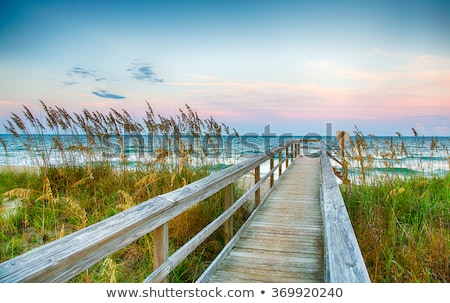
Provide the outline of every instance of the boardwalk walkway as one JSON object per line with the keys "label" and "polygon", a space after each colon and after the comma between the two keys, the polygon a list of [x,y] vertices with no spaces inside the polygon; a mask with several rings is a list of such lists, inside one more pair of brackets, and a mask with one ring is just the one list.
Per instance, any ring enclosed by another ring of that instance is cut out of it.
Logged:
{"label": "boardwalk walkway", "polygon": [[318,158],[297,158],[279,180],[255,217],[226,258],[221,262],[219,267],[214,274],[210,277],[208,282],[324,282],[323,223],[320,202],[320,162]]}

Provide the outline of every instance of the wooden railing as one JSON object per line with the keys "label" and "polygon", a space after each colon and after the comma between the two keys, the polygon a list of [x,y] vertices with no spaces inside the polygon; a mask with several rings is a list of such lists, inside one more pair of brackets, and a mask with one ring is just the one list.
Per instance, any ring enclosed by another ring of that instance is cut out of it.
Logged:
{"label": "wooden railing", "polygon": [[321,198],[323,219],[324,223],[325,251],[325,282],[336,283],[370,283],[370,279],[350,220],[334,173],[328,156],[324,144],[321,145],[321,163],[322,171]]}
{"label": "wooden railing", "polygon": [[[143,282],[156,282],[165,281],[170,272],[218,228],[224,226],[225,235],[228,240],[233,237],[233,220],[232,215],[254,194],[256,207],[261,201],[261,186],[268,178],[272,187],[275,181],[274,174],[277,170],[280,176],[283,171],[284,163],[286,168],[289,164],[289,158],[296,158],[300,152],[300,141],[291,141],[284,145],[244,161],[169,193],[155,197],[125,211],[52,242],[46,244],[0,264],[0,282],[64,282],[92,266],[104,258],[117,251],[150,232],[153,232],[153,272]],[[168,222],[191,207],[211,196],[220,190],[224,190],[225,211],[173,254],[168,256]],[[255,184],[236,201],[233,201],[232,184],[241,177],[253,171],[255,175]],[[260,177],[260,165],[270,160],[270,172]],[[279,162],[275,165],[274,160],[277,156]]]}

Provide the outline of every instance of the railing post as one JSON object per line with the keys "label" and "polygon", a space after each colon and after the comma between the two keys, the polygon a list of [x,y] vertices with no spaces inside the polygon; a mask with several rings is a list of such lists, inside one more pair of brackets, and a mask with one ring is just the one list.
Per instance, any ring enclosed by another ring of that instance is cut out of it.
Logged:
{"label": "railing post", "polygon": [[[168,233],[168,222],[156,228],[153,232],[153,270],[156,270],[168,257],[168,248],[169,244]],[[161,281],[162,282],[167,282],[167,278]]]}
{"label": "railing post", "polygon": [[[259,205],[260,203],[260,188],[258,188],[255,192],[255,207]],[[260,181],[260,166],[258,165],[255,169],[255,184]]]}
{"label": "railing post", "polygon": [[[272,172],[270,176],[270,188],[272,188],[274,184],[274,173]],[[271,172],[274,167],[274,159],[272,156],[270,159],[270,170]]]}
{"label": "railing post", "polygon": [[285,150],[286,158],[286,168],[288,168],[289,162],[289,146],[287,146]]}
{"label": "railing post", "polygon": [[[224,210],[228,209],[232,205],[233,201],[233,184],[228,184],[224,189]],[[224,224],[225,243],[229,242],[233,236],[233,216],[231,216]]]}
{"label": "railing post", "polygon": [[[280,163],[278,171],[279,175],[280,178],[282,174],[282,166]],[[282,151],[280,151],[278,155],[279,161],[279,163],[282,162]]]}

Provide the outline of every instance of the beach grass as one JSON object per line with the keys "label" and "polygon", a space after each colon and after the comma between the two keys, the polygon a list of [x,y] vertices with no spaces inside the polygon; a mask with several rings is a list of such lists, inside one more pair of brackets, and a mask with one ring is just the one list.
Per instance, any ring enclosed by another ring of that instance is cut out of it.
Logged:
{"label": "beach grass", "polygon": [[[120,113],[112,109],[109,114],[85,111],[71,114],[59,107],[51,108],[42,102],[45,118],[38,118],[25,106],[21,116],[14,113],[5,128],[23,145],[25,155],[34,161],[33,168],[6,167],[0,170],[0,192],[3,208],[14,203],[10,209],[1,211],[0,222],[0,262],[13,258],[25,252],[102,220],[158,195],[166,193],[205,177],[220,168],[216,162],[221,159],[207,159],[209,150],[202,149],[204,142],[200,142],[199,138],[217,138],[229,132],[227,127],[211,118],[203,120],[188,106],[175,118],[155,115],[149,105],[143,123],[135,122],[126,111]],[[73,282],[140,282],[152,272],[152,237],[150,233],[104,259],[71,280]],[[189,209],[169,222],[170,253],[174,252],[224,211],[223,193],[219,192]],[[224,232],[219,229],[169,275],[169,282],[193,282],[224,246]],[[156,139],[165,138],[152,153],[152,158],[141,157],[142,139],[149,130]],[[244,209],[235,216],[237,229],[247,215]],[[182,131],[188,131],[194,139],[186,143],[181,136]],[[113,147],[116,155],[104,155],[105,144]],[[237,198],[243,192],[238,182],[233,191]],[[58,150],[59,162],[55,164],[50,161],[55,154]]]}
{"label": "beach grass", "polygon": [[373,282],[450,282],[450,174],[445,177],[437,177],[429,178],[413,177],[406,180],[401,179],[386,181],[382,183],[347,186],[343,185],[341,189],[369,274]]}
{"label": "beach grass", "polygon": [[[0,174],[0,179],[12,180],[8,183],[2,183],[1,192],[3,199],[20,199],[20,204],[0,217],[0,260],[3,261],[19,255],[31,249],[52,241],[125,210],[156,195],[171,191],[208,175],[211,171],[206,167],[187,168],[181,173],[163,169],[147,171],[117,171],[103,166],[84,171],[72,168],[49,169],[46,176],[36,172],[3,170]],[[121,282],[142,280],[152,272],[152,257],[151,252],[152,242],[151,235],[147,235],[107,258],[72,280],[79,282],[107,282],[112,281]],[[223,197],[221,191],[170,221],[169,227],[170,235],[170,251],[174,252],[205,226],[223,212]],[[171,274],[171,282],[192,282],[224,246],[224,233],[219,231],[212,236]],[[239,195],[241,189],[236,184],[234,194]]]}
{"label": "beach grass", "polygon": [[[432,175],[421,173],[409,173],[413,168],[404,167],[398,170],[389,169],[389,173],[380,174],[370,177],[370,172],[375,171],[373,161],[376,156],[376,150],[369,148],[360,131],[350,143],[350,148],[347,152],[346,163],[356,163],[357,167],[348,167],[359,173],[352,182],[345,182],[341,186],[341,191],[372,282],[403,282],[407,283],[416,282],[450,282],[450,174],[440,175]],[[396,147],[389,140],[383,150],[392,155],[399,154],[402,149],[402,142]],[[387,159],[386,167],[392,164],[391,159]],[[436,140],[431,140],[432,144],[436,144]],[[416,158],[420,162],[420,154]],[[354,157],[358,161],[351,161]],[[433,149],[433,145],[428,148]]]}

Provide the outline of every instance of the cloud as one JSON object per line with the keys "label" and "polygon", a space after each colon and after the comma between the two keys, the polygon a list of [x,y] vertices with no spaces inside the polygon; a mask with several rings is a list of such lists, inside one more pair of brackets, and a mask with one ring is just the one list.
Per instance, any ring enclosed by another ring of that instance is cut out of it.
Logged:
{"label": "cloud", "polygon": [[450,58],[446,57],[425,54],[417,57],[409,64],[404,66],[399,66],[395,68],[399,70],[412,71],[435,70],[448,70],[450,67]]}
{"label": "cloud", "polygon": [[75,67],[71,69],[70,69],[67,75],[72,76],[77,76],[82,78],[91,77],[95,77],[96,75],[96,71],[86,69],[79,67]]}
{"label": "cloud", "polygon": [[107,80],[107,78],[101,77],[100,78],[96,78],[95,81],[98,82],[102,81]]}
{"label": "cloud", "polygon": [[[73,67],[68,71],[66,75],[72,78],[69,80],[62,81],[63,84],[67,86],[71,86],[81,83],[78,81],[74,81],[71,79],[78,78],[84,78],[82,79],[89,78],[95,78],[96,76],[96,71],[83,68],[79,67]],[[97,79],[106,79],[104,78],[98,78],[95,80],[98,81]]]}
{"label": "cloud", "polygon": [[72,81],[63,81],[62,83],[67,86],[71,86],[79,83],[80,82]]}
{"label": "cloud", "polygon": [[404,118],[406,119],[410,119],[431,120],[449,120],[450,118],[450,116],[434,114],[435,115],[431,114],[432,115],[424,115],[408,116]]}
{"label": "cloud", "polygon": [[94,91],[91,93],[97,96],[102,98],[115,99],[123,99],[127,97],[119,95],[113,94],[111,93],[106,90],[96,90],[98,91]]}
{"label": "cloud", "polygon": [[133,63],[133,67],[126,70],[127,71],[131,72],[131,77],[134,79],[143,81],[147,81],[155,83],[163,83],[164,81],[163,79],[157,78],[155,73],[153,70],[152,66],[146,63]]}

